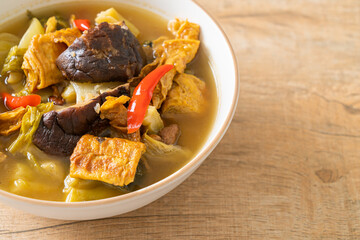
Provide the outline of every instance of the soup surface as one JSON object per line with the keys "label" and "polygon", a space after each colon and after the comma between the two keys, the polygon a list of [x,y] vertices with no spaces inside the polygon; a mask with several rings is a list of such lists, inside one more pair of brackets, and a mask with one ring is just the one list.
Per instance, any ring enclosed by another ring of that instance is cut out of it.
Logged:
{"label": "soup surface", "polygon": [[[165,126],[175,123],[181,128],[181,134],[176,144],[185,150],[190,154],[171,154],[154,156],[145,160],[141,159],[134,182],[124,187],[120,187],[98,181],[83,181],[67,177],[69,173],[70,157],[54,156],[43,152],[32,144],[29,149],[30,154],[18,153],[11,154],[7,151],[9,146],[18,137],[19,131],[7,136],[0,136],[0,153],[5,154],[6,158],[0,164],[0,188],[7,191],[20,195],[33,198],[56,201],[80,201],[93,200],[116,196],[140,189],[150,185],[174,173],[187,163],[198,151],[206,140],[211,129],[217,110],[217,100],[215,83],[207,57],[200,47],[196,57],[187,66],[185,72],[193,74],[206,83],[205,98],[206,102],[201,113],[193,114],[162,114]],[[162,36],[172,37],[167,26],[169,21],[149,11],[125,5],[116,5],[105,3],[93,3],[86,5],[68,4],[56,5],[51,8],[35,10],[31,13],[37,17],[50,17],[54,15],[59,15],[68,20],[73,13],[78,19],[89,19],[94,25],[94,19],[99,12],[113,7],[140,30],[140,35],[137,37],[141,45],[147,41],[152,41]],[[30,22],[29,17],[25,16],[0,25],[0,33],[6,32],[14,34],[21,38],[28,27]],[[0,92],[16,93],[22,89],[24,83],[12,84],[6,84],[6,79],[3,75],[0,80]],[[0,105],[0,114],[8,111],[1,98]],[[46,94],[49,89],[38,91],[37,95]],[[69,105],[54,107],[60,109]]]}

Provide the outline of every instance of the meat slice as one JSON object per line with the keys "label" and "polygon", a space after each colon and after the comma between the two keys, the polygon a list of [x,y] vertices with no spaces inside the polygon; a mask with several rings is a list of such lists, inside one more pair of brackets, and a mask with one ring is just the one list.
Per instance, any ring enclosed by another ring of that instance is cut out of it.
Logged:
{"label": "meat slice", "polygon": [[131,33],[125,25],[111,24],[104,22],[94,28],[90,29],[79,38],[65,51],[57,59],[56,63],[61,72],[68,80],[80,82],[96,82],[119,81],[125,81],[138,75],[143,65],[142,48],[135,36]]}
{"label": "meat slice", "polygon": [[176,124],[172,124],[168,126],[163,128],[159,133],[160,137],[161,137],[161,141],[165,143],[165,144],[172,145],[176,143],[180,135],[180,129],[178,125]]}
{"label": "meat slice", "polygon": [[101,181],[119,186],[127,185],[134,181],[137,167],[140,159],[146,148],[145,144],[139,142],[135,142],[119,138],[104,138],[88,135],[84,135],[78,143],[70,159],[71,164],[70,167],[70,176],[76,178]]}
{"label": "meat slice", "polygon": [[103,93],[96,97],[85,103],[76,105],[57,111],[52,111],[44,114],[36,131],[33,138],[33,143],[40,149],[48,154],[66,156],[71,155],[77,143],[83,134],[90,133],[96,135],[109,126],[108,120],[100,118],[100,113],[98,110],[101,105],[106,101],[106,97],[111,96],[118,97],[124,95],[129,96],[129,84],[125,84]]}

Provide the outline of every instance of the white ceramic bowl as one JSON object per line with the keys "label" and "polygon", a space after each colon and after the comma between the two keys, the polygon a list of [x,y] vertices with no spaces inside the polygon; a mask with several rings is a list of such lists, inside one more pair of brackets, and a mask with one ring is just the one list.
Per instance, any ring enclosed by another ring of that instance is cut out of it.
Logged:
{"label": "white ceramic bowl", "polygon": [[[175,173],[160,181],[152,185],[137,191],[124,195],[101,200],[85,202],[72,203],[56,202],[39,200],[23,197],[0,190],[0,201],[6,204],[33,214],[50,218],[69,220],[81,220],[94,219],[108,217],[120,214],[134,210],[148,204],[166,194],[180,184],[195,171],[217,145],[225,133],[230,123],[236,108],[239,91],[239,79],[237,71],[237,66],[235,57],[229,42],[224,33],[216,22],[201,7],[191,0],[172,1],[166,0],[109,0],[106,2],[113,2],[117,4],[121,2],[150,10],[168,19],[173,19],[176,17],[187,18],[201,26],[201,46],[208,56],[212,66],[215,77],[219,104],[218,111],[215,122],[208,139],[198,154],[186,165]],[[53,4],[65,2],[80,2],[87,3],[94,0],[17,0],[15,1],[0,1],[0,24],[1,24],[24,13],[26,9],[33,9],[42,8]]]}

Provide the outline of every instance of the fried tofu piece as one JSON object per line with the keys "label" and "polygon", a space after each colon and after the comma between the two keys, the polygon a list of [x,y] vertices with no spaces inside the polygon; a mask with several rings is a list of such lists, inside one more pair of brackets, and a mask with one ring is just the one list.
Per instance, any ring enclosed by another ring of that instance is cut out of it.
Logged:
{"label": "fried tofu piece", "polygon": [[192,75],[183,73],[176,76],[174,80],[174,84],[172,88],[169,92],[167,98],[162,107],[162,113],[199,113],[203,111],[205,102],[204,92],[206,88],[205,82]]}
{"label": "fried tofu piece", "polygon": [[176,74],[176,72],[175,68],[165,74],[160,80],[156,86],[153,92],[152,103],[156,108],[157,109],[159,109],[166,98],[168,93],[171,88],[173,84],[173,79]]}
{"label": "fried tofu piece", "polygon": [[81,32],[77,29],[72,29],[68,28],[53,32],[34,36],[29,47],[24,56],[24,61],[22,67],[27,78],[26,83],[26,89],[31,92],[48,87],[49,86],[61,82],[64,78],[61,73],[56,64],[56,60],[61,53],[66,50],[68,46],[72,44],[75,39],[81,36]]}
{"label": "fried tofu piece", "polygon": [[20,107],[11,111],[5,112],[0,114],[0,135],[4,135],[7,136],[20,129],[21,125],[21,122],[24,115],[27,111],[25,107]]}
{"label": "fried tofu piece", "polygon": [[163,42],[162,46],[164,49],[161,59],[162,58],[166,59],[163,64],[171,64],[176,67],[164,75],[156,86],[153,93],[152,102],[156,108],[160,108],[161,105],[166,98],[167,95],[173,84],[173,79],[177,73],[183,73],[185,69],[187,64],[193,60],[198,50],[200,43],[201,42],[197,40],[191,40],[177,39],[173,40],[167,40]]}
{"label": "fried tofu piece", "polygon": [[152,100],[152,104],[158,109],[160,108],[173,84],[173,80],[177,73],[182,73],[186,70],[186,65],[192,61],[198,51],[200,44],[199,38],[200,26],[187,20],[183,20],[176,19],[169,23],[169,29],[175,37],[175,39],[170,39],[165,36],[160,37],[152,42],[155,59],[154,61],[143,68],[138,77],[131,80],[134,87],[140,82],[140,80],[157,67],[166,64],[172,64],[175,68],[164,75],[154,89]]}
{"label": "fried tofu piece", "polygon": [[170,40],[164,41],[163,46],[165,50],[164,54],[166,59],[165,64],[173,64],[179,73],[183,73],[185,69],[187,64],[193,60],[199,48],[200,42],[199,40],[190,40],[180,39],[176,39],[174,40]]}
{"label": "fried tofu piece", "polygon": [[105,102],[104,103],[100,108],[101,115],[100,113],[101,120],[102,119],[107,119],[110,121],[110,125],[116,130],[121,132],[122,138],[126,138],[132,141],[140,141],[141,139],[139,130],[131,134],[127,134],[127,108],[122,104],[124,104],[130,100],[130,98],[124,95],[123,95],[119,97],[110,97],[112,96],[107,97]]}
{"label": "fried tofu piece", "polygon": [[173,21],[169,22],[168,27],[173,34],[176,38],[177,39],[190,39],[197,40],[199,39],[200,27],[198,24],[192,23],[187,20],[182,20],[176,19]]}
{"label": "fried tofu piece", "polygon": [[90,135],[87,134],[82,137],[78,143],[70,159],[70,176],[76,178],[101,181],[118,186],[124,186],[133,182],[135,177],[137,167],[142,154],[145,153],[146,148],[145,144],[138,142],[133,142],[125,139],[117,138],[103,138]]}
{"label": "fried tofu piece", "polygon": [[126,127],[127,123],[127,108],[123,105],[131,99],[127,96],[123,95],[119,97],[106,97],[106,100],[100,108],[101,115],[100,113],[101,120],[106,118],[106,119],[110,120],[110,125],[114,127],[115,128],[119,128]]}

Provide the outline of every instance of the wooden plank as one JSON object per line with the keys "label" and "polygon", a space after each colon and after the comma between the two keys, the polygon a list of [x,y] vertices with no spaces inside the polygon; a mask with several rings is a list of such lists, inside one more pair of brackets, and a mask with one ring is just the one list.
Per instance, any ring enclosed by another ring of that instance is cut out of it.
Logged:
{"label": "wooden plank", "polygon": [[239,104],[234,120],[223,140],[202,166],[182,185],[164,197],[137,211],[107,219],[81,222],[49,220],[34,216],[0,205],[0,239],[226,239],[360,239],[360,233],[360,114],[360,2],[351,0],[336,1],[314,0],[299,1],[233,0],[197,0],[202,6],[216,16],[231,40],[238,59],[241,76],[241,92]]}

